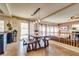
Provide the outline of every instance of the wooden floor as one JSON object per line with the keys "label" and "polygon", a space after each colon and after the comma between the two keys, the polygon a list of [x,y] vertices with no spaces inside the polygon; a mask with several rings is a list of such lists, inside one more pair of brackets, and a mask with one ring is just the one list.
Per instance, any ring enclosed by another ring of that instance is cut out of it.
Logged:
{"label": "wooden floor", "polygon": [[16,42],[12,42],[14,43],[7,44],[6,52],[0,56],[16,56],[17,54],[17,43]]}
{"label": "wooden floor", "polygon": [[79,53],[74,52],[70,50],[64,48],[53,44],[53,43],[49,41],[50,43],[49,47],[48,47],[45,49],[40,49],[36,51],[34,51],[28,52],[27,56],[79,56]]}
{"label": "wooden floor", "polygon": [[[49,40],[50,45],[49,43],[49,47],[48,47],[44,49],[40,49],[36,51],[32,51],[27,53],[26,56],[79,56],[79,53],[74,52],[64,48],[57,45],[54,45],[51,40],[51,43]],[[1,56],[17,56],[17,44],[15,43],[10,43],[12,44],[8,44],[7,47],[6,53]]]}

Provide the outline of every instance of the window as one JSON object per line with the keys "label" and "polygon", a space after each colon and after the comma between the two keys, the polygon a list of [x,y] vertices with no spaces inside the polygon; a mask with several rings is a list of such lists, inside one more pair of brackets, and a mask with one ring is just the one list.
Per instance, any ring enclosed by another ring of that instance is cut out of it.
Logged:
{"label": "window", "polygon": [[42,34],[42,25],[39,25],[39,27],[40,37]]}
{"label": "window", "polygon": [[56,25],[54,28],[54,35],[57,36],[58,36],[59,29]]}
{"label": "window", "polygon": [[28,23],[21,23],[21,39],[28,39]]}
{"label": "window", "polygon": [[48,36],[55,36],[53,35],[57,36],[59,32],[59,28],[57,26],[47,25],[48,26],[44,25],[40,25],[39,27],[40,35],[45,36],[45,35]]}
{"label": "window", "polygon": [[43,25],[42,28],[42,35],[45,36],[45,25]]}
{"label": "window", "polygon": [[45,25],[40,25],[39,28],[40,34],[41,36],[45,36],[45,32],[46,28]]}
{"label": "window", "polygon": [[51,36],[54,35],[54,30],[53,26],[49,25],[48,27],[47,25],[47,30],[46,33],[47,31],[47,36]]}
{"label": "window", "polygon": [[51,36],[54,35],[54,30],[53,26],[50,26],[50,34]]}
{"label": "window", "polygon": [[50,28],[51,27],[47,26],[47,36],[51,35],[50,34]]}
{"label": "window", "polygon": [[2,20],[0,20],[0,32],[4,32],[4,21]]}
{"label": "window", "polygon": [[30,22],[30,35],[34,35],[34,26],[33,22]]}

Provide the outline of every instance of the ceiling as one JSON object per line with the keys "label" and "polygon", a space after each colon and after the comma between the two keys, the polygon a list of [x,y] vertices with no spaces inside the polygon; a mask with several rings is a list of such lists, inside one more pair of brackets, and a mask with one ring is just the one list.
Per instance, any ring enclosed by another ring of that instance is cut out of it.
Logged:
{"label": "ceiling", "polygon": [[[44,21],[54,23],[60,23],[69,21],[69,17],[73,16],[74,15],[78,14],[79,10],[79,4],[75,4],[72,6],[70,6],[68,5],[71,5],[71,3],[3,3],[1,4],[0,2],[0,9],[4,11],[3,12],[7,15],[12,15],[20,17],[29,18],[37,18],[35,17],[40,16],[38,17],[43,20],[41,21]],[[38,15],[37,15],[31,16],[36,10],[37,8],[41,8]],[[56,13],[54,12],[59,11]],[[48,17],[46,16],[51,15]],[[69,6],[68,8],[67,6],[68,6]],[[45,19],[43,19],[41,18],[43,18]]]}
{"label": "ceiling", "polygon": [[[75,16],[79,16],[79,4],[74,4],[74,5],[63,10],[57,13],[52,15],[53,16],[50,16],[44,19],[43,21],[52,22],[58,23],[62,23],[66,22],[71,21],[70,18],[70,17]],[[79,20],[78,18],[77,20]]]}

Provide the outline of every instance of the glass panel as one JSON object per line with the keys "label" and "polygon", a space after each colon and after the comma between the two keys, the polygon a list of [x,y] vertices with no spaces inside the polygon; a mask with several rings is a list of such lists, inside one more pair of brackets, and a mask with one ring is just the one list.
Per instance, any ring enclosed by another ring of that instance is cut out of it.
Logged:
{"label": "glass panel", "polygon": [[54,30],[53,26],[50,26],[50,35],[54,35]]}

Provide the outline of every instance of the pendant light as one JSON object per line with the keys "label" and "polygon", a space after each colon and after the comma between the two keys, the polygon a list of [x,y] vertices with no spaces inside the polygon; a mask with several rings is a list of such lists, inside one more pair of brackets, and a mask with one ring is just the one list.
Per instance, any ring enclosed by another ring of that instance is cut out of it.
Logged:
{"label": "pendant light", "polygon": [[40,11],[39,13],[40,9],[41,8],[37,8],[36,11],[30,16],[34,16],[35,14],[36,18],[35,16],[36,20],[32,23],[35,24],[40,23]]}

